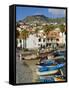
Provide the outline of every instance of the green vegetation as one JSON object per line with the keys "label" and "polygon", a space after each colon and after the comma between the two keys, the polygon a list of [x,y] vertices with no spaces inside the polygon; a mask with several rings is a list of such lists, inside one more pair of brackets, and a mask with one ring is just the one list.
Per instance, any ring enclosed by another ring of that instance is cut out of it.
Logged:
{"label": "green vegetation", "polygon": [[45,25],[43,28],[46,35],[47,33],[48,35],[49,31],[54,30],[55,26],[54,28],[54,25]]}
{"label": "green vegetation", "polygon": [[20,34],[18,30],[16,30],[16,38],[18,38]]}
{"label": "green vegetation", "polygon": [[[33,22],[39,23],[37,22],[42,23],[44,22],[47,23],[45,22],[50,23],[55,23],[56,22],[60,24],[61,23],[65,22],[66,18],[65,20],[65,17],[59,18],[50,18],[46,16],[42,15],[34,15],[32,16],[27,16],[24,20],[23,18],[22,22],[29,23],[35,23]],[[21,20],[20,19],[20,21],[21,21]]]}
{"label": "green vegetation", "polygon": [[21,32],[21,37],[23,40],[23,48],[26,48],[26,39],[27,39],[29,34],[27,30],[23,29]]}
{"label": "green vegetation", "polygon": [[56,23],[54,22],[56,22],[60,24],[61,23],[65,22],[65,17],[61,17],[63,18],[49,18],[48,22]]}
{"label": "green vegetation", "polygon": [[[26,48],[26,40],[28,38],[29,34],[36,33],[37,36],[39,32],[39,30],[43,30],[45,35],[47,35],[50,31],[55,30],[55,28],[59,28],[62,33],[62,36],[64,32],[66,32],[66,28],[65,28],[65,25],[63,25],[65,23],[65,17],[62,18],[50,18],[43,15],[33,15],[33,16],[28,16],[24,20],[20,20],[20,21],[16,22],[16,27],[19,27],[20,29],[21,29],[21,31],[16,30],[16,38],[20,38],[21,39],[21,44],[23,49],[25,49]],[[20,28],[20,22],[28,23],[26,24],[26,26],[28,25],[28,27],[26,28],[25,26],[25,29],[22,28]],[[29,28],[28,30],[30,30],[30,28],[33,28],[31,30],[33,30],[34,29],[35,31],[32,32],[32,31],[31,32],[27,31],[27,28]],[[55,24],[54,24],[55,23]]]}
{"label": "green vegetation", "polygon": [[60,25],[59,26],[59,27],[62,33],[66,31],[65,28],[66,27],[62,24]]}

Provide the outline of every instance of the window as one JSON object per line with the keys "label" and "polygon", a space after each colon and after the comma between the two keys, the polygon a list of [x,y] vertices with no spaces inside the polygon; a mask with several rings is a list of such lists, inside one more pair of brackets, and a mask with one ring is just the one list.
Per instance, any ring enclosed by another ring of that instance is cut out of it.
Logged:
{"label": "window", "polygon": [[41,47],[42,49],[42,45],[41,43]]}
{"label": "window", "polygon": [[40,46],[40,44],[37,45]]}
{"label": "window", "polygon": [[20,38],[20,42],[21,44],[21,40]]}
{"label": "window", "polygon": [[55,39],[58,41],[59,41],[59,39]]}
{"label": "window", "polygon": [[48,47],[48,43],[47,42],[46,47]]}
{"label": "window", "polygon": [[57,47],[59,45],[57,42]]}
{"label": "window", "polygon": [[53,39],[54,38],[51,38],[51,42]]}
{"label": "window", "polygon": [[51,46],[51,43],[49,43],[49,46]]}
{"label": "window", "polygon": [[45,42],[45,39],[43,39],[43,42]]}
{"label": "window", "polygon": [[44,50],[45,49],[45,45],[43,45]]}
{"label": "window", "polygon": [[41,38],[39,38],[39,43],[41,40]]}
{"label": "window", "polygon": [[47,40],[49,41],[49,37]]}

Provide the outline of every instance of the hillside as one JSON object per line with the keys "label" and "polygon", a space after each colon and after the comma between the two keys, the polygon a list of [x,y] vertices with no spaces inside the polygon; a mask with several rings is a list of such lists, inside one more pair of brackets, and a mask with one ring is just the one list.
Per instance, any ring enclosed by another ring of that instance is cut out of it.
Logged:
{"label": "hillside", "polygon": [[65,18],[64,17],[60,18],[50,18],[43,15],[31,15],[33,16],[28,16],[22,20],[20,20],[21,22],[30,23],[54,23],[52,22],[56,23],[54,22],[60,23],[64,23],[65,22]]}

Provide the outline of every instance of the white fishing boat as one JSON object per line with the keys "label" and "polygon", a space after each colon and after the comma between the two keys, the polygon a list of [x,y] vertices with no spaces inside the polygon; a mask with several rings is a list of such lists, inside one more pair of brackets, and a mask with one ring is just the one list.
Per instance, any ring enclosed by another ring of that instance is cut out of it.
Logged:
{"label": "white fishing boat", "polygon": [[29,59],[34,59],[38,58],[38,56],[34,54],[30,55],[24,56],[24,59],[31,60]]}

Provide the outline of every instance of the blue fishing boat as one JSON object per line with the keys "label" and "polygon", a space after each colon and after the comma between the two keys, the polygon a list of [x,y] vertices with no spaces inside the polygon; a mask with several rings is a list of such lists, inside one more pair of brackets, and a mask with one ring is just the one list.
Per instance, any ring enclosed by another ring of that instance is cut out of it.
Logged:
{"label": "blue fishing boat", "polygon": [[44,78],[46,77],[40,77],[38,80],[38,81],[47,83],[54,82],[55,82],[54,77],[50,77],[52,76],[48,77]]}
{"label": "blue fishing boat", "polygon": [[40,66],[45,66],[56,65],[58,63],[53,60],[45,59],[41,61],[40,64],[35,64],[39,67]]}
{"label": "blue fishing boat", "polygon": [[43,82],[48,83],[49,81],[49,83],[52,82],[60,81],[64,81],[64,79],[59,76],[58,77],[52,76],[47,76],[43,77],[45,76],[41,76],[37,79],[41,82]]}
{"label": "blue fishing boat", "polygon": [[57,73],[58,71],[58,70],[46,71],[40,72],[37,68],[36,71],[37,75],[52,75]]}
{"label": "blue fishing boat", "polygon": [[61,68],[66,64],[62,63],[64,64],[58,64],[54,66],[43,66],[39,68],[40,73],[41,72],[46,71],[56,70]]}
{"label": "blue fishing boat", "polygon": [[54,66],[42,66],[38,67],[37,71],[36,69],[38,75],[45,75],[54,74],[58,72],[60,68],[61,70],[62,66],[63,68],[65,64],[64,63],[62,64],[58,64]]}

